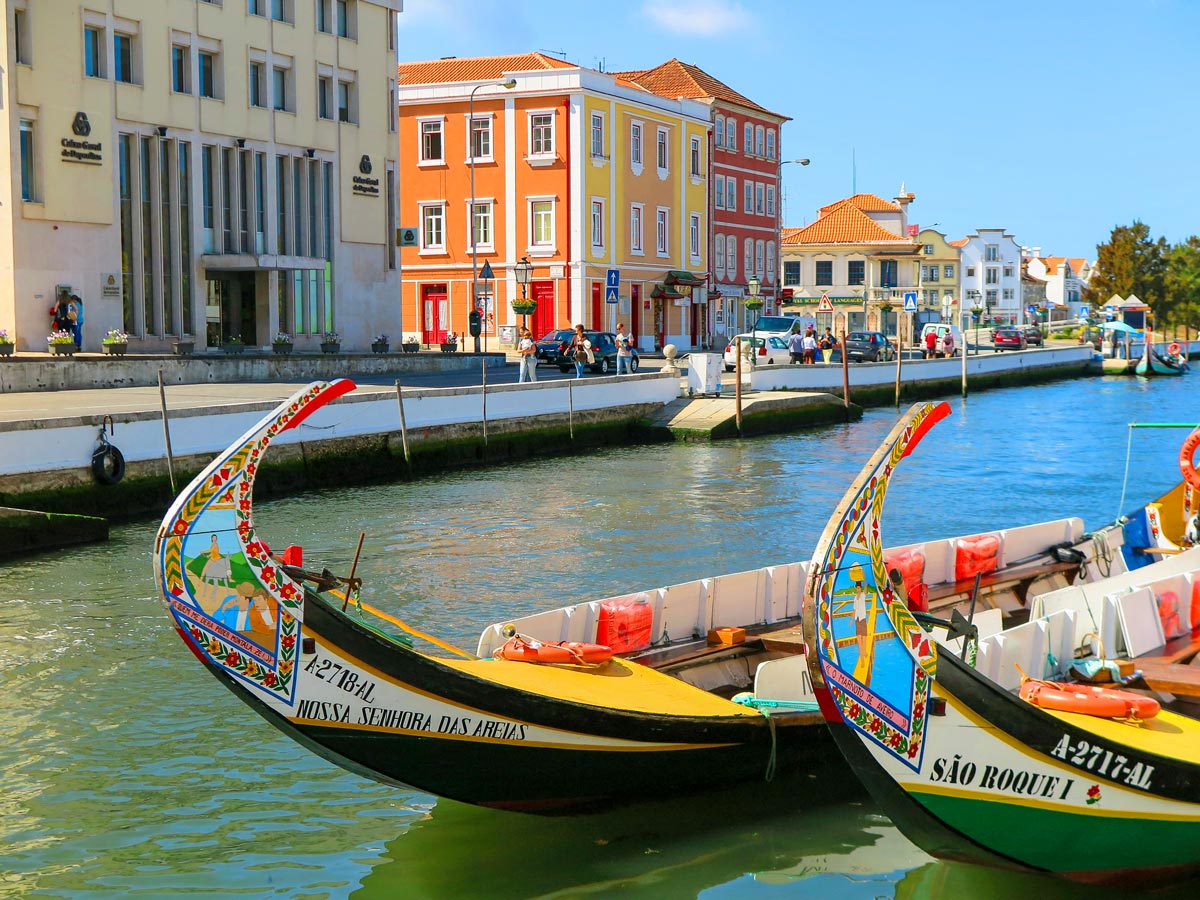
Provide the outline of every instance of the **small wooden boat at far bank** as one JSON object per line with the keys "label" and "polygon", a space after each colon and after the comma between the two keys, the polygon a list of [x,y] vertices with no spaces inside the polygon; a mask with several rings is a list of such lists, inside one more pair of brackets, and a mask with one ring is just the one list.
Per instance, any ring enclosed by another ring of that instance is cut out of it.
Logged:
{"label": "small wooden boat at far bank", "polygon": [[[791,562],[581,603],[484,627],[475,653],[458,650],[363,602],[360,579],[306,570],[299,546],[273,552],[253,524],[253,485],[270,445],[307,420],[318,429],[338,421],[340,410],[325,405],[355,388],[350,381],[312,383],[280,406],[220,454],[175,500],[162,521],[153,558],[159,593],[179,637],[215,678],[277,728],[317,754],[360,775],[481,806],[548,814],[621,805],[649,796],[677,795],[807,773],[837,756],[810,689],[800,615],[808,562]],[[1020,611],[1029,596],[1093,580],[1126,567],[1121,526],[1086,535],[1080,518],[1067,518],[958,539],[930,541],[896,550],[897,562],[934,607],[960,603],[978,586],[981,601]]]}
{"label": "small wooden boat at far bank", "polygon": [[[1173,879],[1200,869],[1200,721],[1165,709],[1145,693],[1065,683],[1074,635],[1069,609],[995,636],[989,654],[1006,653],[1009,662],[986,677],[981,642],[978,668],[969,662],[969,645],[954,653],[927,632],[903,603],[900,585],[886,575],[880,524],[887,487],[897,467],[950,409],[945,404],[917,406],[894,428],[844,496],[818,542],[806,591],[804,629],[810,641],[810,675],[824,716],[846,760],[896,824],[915,844],[935,856],[1001,867],[1045,871],[1079,881],[1127,883]],[[1173,565],[1181,584],[1200,580],[1199,547],[1163,554],[1173,559],[1129,570],[1127,580],[1165,578]],[[1113,593],[1123,618],[1149,605],[1146,628],[1128,628],[1127,642],[1137,643],[1139,631],[1157,632],[1154,596],[1143,589]],[[1031,680],[1015,677],[1013,659],[1041,669]],[[1173,534],[1183,516],[1173,516]]]}
{"label": "small wooden boat at far bank", "polygon": [[1159,354],[1154,348],[1148,334],[1142,358],[1138,361],[1135,367],[1135,374],[1143,376],[1168,375],[1181,375],[1188,370],[1188,362],[1182,354],[1180,345],[1174,343],[1169,346],[1167,355]]}

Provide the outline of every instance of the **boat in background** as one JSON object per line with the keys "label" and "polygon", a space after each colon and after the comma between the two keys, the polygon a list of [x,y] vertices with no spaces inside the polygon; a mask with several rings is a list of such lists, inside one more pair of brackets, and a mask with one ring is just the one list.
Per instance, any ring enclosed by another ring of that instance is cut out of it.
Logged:
{"label": "boat in background", "polygon": [[1168,375],[1181,375],[1188,370],[1188,363],[1178,343],[1172,343],[1168,348],[1168,352],[1166,356],[1159,354],[1155,349],[1149,335],[1147,335],[1142,356],[1135,366],[1135,374],[1143,376]]}
{"label": "boat in background", "polygon": [[[1155,712],[1147,695],[1122,691],[1039,684],[1072,697],[1113,696],[1127,702],[1123,719],[1040,707],[969,663],[969,623],[955,653],[924,628],[904,602],[902,580],[887,573],[880,526],[887,488],[898,467],[950,408],[945,403],[918,405],[896,425],[847,491],[821,536],[812,560],[805,600],[804,630],[813,648],[809,658],[811,680],[830,730],[853,770],[908,838],[933,856],[999,867],[1045,871],[1083,882],[1130,883],[1173,879],[1200,869],[1200,721],[1168,710]],[[1013,629],[996,636],[996,651],[1051,670],[1031,681],[1009,672],[1029,696],[1038,678],[1065,678],[1073,654],[1055,657],[1055,650],[1074,643],[1074,611],[1066,609],[1029,623],[1020,639]],[[1128,585],[1154,579],[1169,566],[1188,584],[1200,581],[1200,547],[1149,555],[1164,557],[1117,574]],[[1143,599],[1119,610],[1137,637],[1149,625]],[[1170,509],[1170,522],[1160,518],[1150,524],[1177,537],[1182,532],[1183,503]],[[1096,711],[1088,700],[1079,700],[1073,707]]]}

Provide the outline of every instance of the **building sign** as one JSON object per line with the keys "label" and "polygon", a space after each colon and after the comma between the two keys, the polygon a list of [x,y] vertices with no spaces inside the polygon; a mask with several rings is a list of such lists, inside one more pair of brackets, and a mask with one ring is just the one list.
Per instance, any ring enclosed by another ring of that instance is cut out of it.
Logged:
{"label": "building sign", "polygon": [[380,197],[380,179],[371,177],[373,167],[369,155],[365,154],[361,157],[358,167],[360,174],[353,176],[352,193],[360,196],[373,197]]}
{"label": "building sign", "polygon": [[122,283],[121,276],[116,273],[106,273],[101,275],[101,295],[102,299],[114,299],[119,301],[122,296]]}
{"label": "building sign", "polygon": [[101,142],[89,142],[85,139],[92,133],[90,123],[85,112],[79,111],[75,115],[72,125],[72,131],[75,137],[65,137],[60,140],[60,158],[67,162],[94,165],[99,165],[103,162]]}

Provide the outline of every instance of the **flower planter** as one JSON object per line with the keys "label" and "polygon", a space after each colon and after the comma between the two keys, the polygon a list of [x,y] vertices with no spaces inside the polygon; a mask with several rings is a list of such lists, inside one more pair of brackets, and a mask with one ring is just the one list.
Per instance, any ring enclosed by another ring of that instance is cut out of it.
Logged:
{"label": "flower planter", "polygon": [[372,352],[376,354],[385,354],[389,352],[389,342],[373,342],[371,345]]}
{"label": "flower planter", "polygon": [[49,344],[48,348],[51,355],[68,356],[73,356],[76,351],[75,345],[73,344]]}
{"label": "flower planter", "polygon": [[457,352],[458,348],[458,343],[440,343],[440,349],[442,353],[450,353]]}
{"label": "flower planter", "polygon": [[293,352],[294,344],[292,343],[277,342],[272,344],[272,352],[276,355],[289,355]]}
{"label": "flower planter", "polygon": [[222,345],[222,351],[228,355],[238,355],[243,353],[246,345],[238,343],[239,344],[228,344]]}
{"label": "flower planter", "polygon": [[13,356],[15,349],[15,345],[12,343],[0,343],[0,357],[4,357]]}
{"label": "flower planter", "polygon": [[407,342],[402,344],[403,352],[407,354],[417,353],[420,348],[420,342]]}
{"label": "flower planter", "polygon": [[102,351],[105,355],[124,356],[128,347],[128,343],[117,343],[102,343]]}
{"label": "flower planter", "polygon": [[531,315],[535,313],[537,308],[536,300],[525,303],[519,302],[515,302],[511,304],[514,312],[519,315]]}
{"label": "flower planter", "polygon": [[320,345],[321,352],[324,354],[332,354],[340,352],[340,342],[322,342]]}
{"label": "flower planter", "polygon": [[177,341],[172,343],[172,349],[174,354],[180,356],[188,356],[192,354],[194,349],[194,342],[190,341]]}

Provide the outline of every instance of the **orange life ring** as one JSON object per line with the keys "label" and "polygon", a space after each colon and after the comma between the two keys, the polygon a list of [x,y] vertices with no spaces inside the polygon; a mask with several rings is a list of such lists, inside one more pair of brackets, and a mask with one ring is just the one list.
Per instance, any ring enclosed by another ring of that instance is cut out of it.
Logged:
{"label": "orange life ring", "polygon": [[1179,356],[1181,352],[1181,345],[1177,342],[1172,342],[1168,347],[1168,353],[1172,356]]}
{"label": "orange life ring", "polygon": [[613,650],[608,646],[597,644],[573,642],[531,643],[518,636],[512,638],[495,651],[494,656],[502,659],[543,664],[596,665],[606,662],[613,657]]}
{"label": "orange life ring", "polygon": [[1200,444],[1200,427],[1192,432],[1184,442],[1179,455],[1179,466],[1184,479],[1195,489],[1200,490],[1200,474],[1195,470],[1194,459],[1195,453]]}
{"label": "orange life ring", "polygon": [[1157,700],[1139,694],[1091,685],[1069,684],[1030,680],[1020,686],[1020,696],[1034,705],[1042,708],[1086,714],[1098,717],[1147,719],[1156,716],[1161,708]]}

